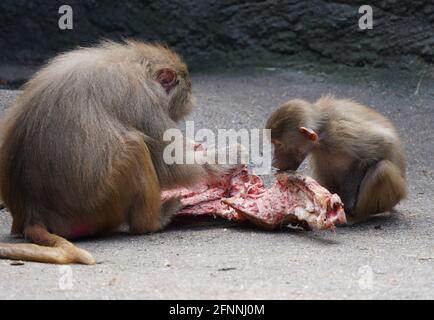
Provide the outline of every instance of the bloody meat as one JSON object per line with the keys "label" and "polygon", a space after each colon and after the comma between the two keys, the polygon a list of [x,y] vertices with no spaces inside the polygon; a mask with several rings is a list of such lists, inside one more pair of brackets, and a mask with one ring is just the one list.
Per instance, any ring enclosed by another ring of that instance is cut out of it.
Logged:
{"label": "bloody meat", "polygon": [[182,208],[178,215],[212,215],[231,220],[248,220],[260,227],[269,230],[292,223],[297,224],[307,229],[334,229],[336,225],[345,224],[346,220],[343,205],[338,195],[332,194],[326,189],[319,185],[314,179],[295,172],[284,172],[276,174],[276,181],[271,188],[266,188],[260,176],[249,174],[246,166],[242,165],[235,168],[228,174],[224,176],[215,184],[210,184],[204,180],[191,188],[182,188],[162,191],[162,201],[170,197],[176,196],[181,198]]}

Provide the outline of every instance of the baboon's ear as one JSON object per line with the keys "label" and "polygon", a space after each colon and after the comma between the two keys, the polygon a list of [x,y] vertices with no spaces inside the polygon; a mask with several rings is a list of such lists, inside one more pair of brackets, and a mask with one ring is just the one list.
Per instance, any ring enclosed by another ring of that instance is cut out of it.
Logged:
{"label": "baboon's ear", "polygon": [[310,140],[314,142],[318,140],[318,136],[316,132],[313,130],[309,128],[304,127],[300,127],[299,130],[300,133]]}
{"label": "baboon's ear", "polygon": [[161,69],[160,69],[156,72],[155,77],[156,81],[160,83],[161,86],[165,89],[166,93],[168,93],[176,86],[177,82],[177,75],[175,71],[169,68],[163,68]]}

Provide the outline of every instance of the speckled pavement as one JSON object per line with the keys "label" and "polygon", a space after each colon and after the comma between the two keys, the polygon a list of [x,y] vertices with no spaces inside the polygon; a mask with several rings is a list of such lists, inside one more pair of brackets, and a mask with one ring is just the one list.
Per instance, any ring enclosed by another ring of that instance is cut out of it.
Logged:
{"label": "speckled pavement", "polygon": [[[93,266],[79,266],[63,267],[33,263],[12,266],[9,260],[0,260],[0,298],[7,299],[95,298],[218,299],[320,299],[351,298],[355,299],[434,298],[434,91],[432,70],[392,71],[377,69],[349,69],[338,67],[320,68],[296,65],[289,68],[262,68],[193,75],[193,87],[198,100],[197,108],[189,118],[195,120],[196,128],[262,128],[268,114],[280,103],[295,97],[313,100],[328,92],[340,97],[349,97],[376,108],[394,121],[406,147],[408,158],[408,199],[399,204],[396,215],[375,218],[359,226],[338,228],[336,232],[308,232],[286,229],[275,232],[264,232],[248,226],[210,220],[175,224],[160,233],[134,237],[123,233],[110,237],[79,241],[79,245],[92,253],[100,264]],[[9,214],[3,210],[0,215],[0,242],[20,241],[9,237],[11,221]],[[0,109],[5,109],[15,98],[19,91],[0,90]]]}

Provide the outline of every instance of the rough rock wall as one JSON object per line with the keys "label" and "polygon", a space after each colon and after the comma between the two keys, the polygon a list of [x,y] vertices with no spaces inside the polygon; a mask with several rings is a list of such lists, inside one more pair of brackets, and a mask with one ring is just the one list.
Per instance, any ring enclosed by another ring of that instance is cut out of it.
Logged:
{"label": "rough rock wall", "polygon": [[[262,60],[266,57],[308,53],[350,65],[385,64],[389,61],[405,61],[415,58],[429,62],[434,62],[434,4],[432,0],[284,0],[249,0],[245,1],[231,0],[160,0],[156,1],[134,0],[115,1],[108,0],[0,0],[0,64],[11,63],[26,64],[39,63],[59,52],[75,46],[91,44],[101,37],[116,39],[127,37],[163,41],[176,48],[191,62],[201,58],[226,60],[229,56],[241,61],[252,60]],[[61,4],[70,4],[74,11],[74,30],[61,31],[58,27],[58,9]],[[374,21],[374,30],[361,31],[358,27],[358,7],[363,4],[369,4],[373,7]]]}

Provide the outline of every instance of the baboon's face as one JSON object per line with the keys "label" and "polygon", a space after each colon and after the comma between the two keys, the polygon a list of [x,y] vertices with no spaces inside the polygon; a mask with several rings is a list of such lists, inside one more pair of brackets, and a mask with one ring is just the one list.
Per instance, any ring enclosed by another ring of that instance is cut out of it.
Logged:
{"label": "baboon's face", "polygon": [[169,114],[172,119],[177,122],[184,118],[193,108],[195,103],[195,99],[192,93],[192,87],[190,78],[188,72],[184,73],[177,74],[177,83],[169,104]]}
{"label": "baboon's face", "polygon": [[267,121],[266,128],[271,130],[271,137],[274,148],[273,166],[281,170],[296,170],[313,148],[318,138],[316,132],[309,128],[302,125],[308,122],[310,105],[306,101],[300,100],[291,100],[273,112]]}
{"label": "baboon's face", "polygon": [[286,141],[277,140],[273,140],[274,152],[272,166],[280,170],[297,170],[298,168],[306,157],[308,153],[304,145],[294,145],[290,140]]}

